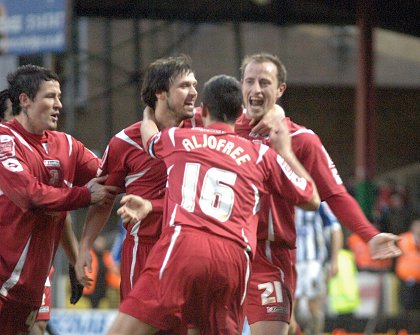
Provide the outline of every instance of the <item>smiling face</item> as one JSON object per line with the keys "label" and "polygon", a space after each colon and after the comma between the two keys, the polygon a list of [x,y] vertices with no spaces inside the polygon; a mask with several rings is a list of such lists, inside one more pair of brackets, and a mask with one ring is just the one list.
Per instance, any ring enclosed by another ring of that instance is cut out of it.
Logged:
{"label": "smiling face", "polygon": [[[178,75],[170,86],[168,92],[163,91],[157,94],[158,100],[156,110],[156,120],[165,127],[178,125],[183,120],[193,117],[194,113],[194,107],[197,96],[197,92],[196,88],[197,82],[193,72],[183,72]],[[173,124],[168,124],[170,122]]]}
{"label": "smiling face", "polygon": [[244,104],[246,108],[248,117],[260,120],[269,110],[273,108],[276,102],[282,95],[286,87],[284,83],[279,84],[278,77],[278,70],[275,64],[271,62],[260,62],[252,61],[245,67],[243,75],[242,86],[242,91],[244,98]]}
{"label": "smiling face", "polygon": [[23,93],[19,96],[22,112],[17,117],[25,129],[30,132],[36,134],[42,134],[46,130],[53,130],[57,129],[58,119],[62,106],[60,85],[58,81],[52,80],[48,81],[43,81],[40,85],[37,93],[33,100],[29,98],[27,94]]}

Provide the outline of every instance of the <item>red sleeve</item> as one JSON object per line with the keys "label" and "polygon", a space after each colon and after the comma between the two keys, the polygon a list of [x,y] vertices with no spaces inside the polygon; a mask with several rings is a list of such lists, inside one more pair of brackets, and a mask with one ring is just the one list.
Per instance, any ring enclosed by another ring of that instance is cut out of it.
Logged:
{"label": "red sleeve", "polygon": [[334,194],[327,198],[326,201],[335,215],[342,224],[353,232],[357,234],[366,242],[379,233],[379,231],[368,221],[356,200],[347,192],[341,192],[343,193]]}
{"label": "red sleeve", "polygon": [[175,146],[175,142],[173,142],[175,137],[175,132],[180,128],[174,127],[165,129],[151,137],[149,139],[147,143],[148,153],[150,156],[156,159],[163,159],[169,155],[173,152]]}
{"label": "red sleeve", "polygon": [[152,206],[152,212],[155,213],[163,213],[164,202],[164,198],[159,198],[161,199],[156,199],[148,200],[151,202]]}
{"label": "red sleeve", "polygon": [[23,210],[35,209],[41,207],[45,209],[60,211],[71,210],[89,206],[91,197],[90,192],[86,187],[58,188],[46,185],[40,182],[28,172],[27,168],[23,165],[19,163],[22,168],[20,171],[12,171],[5,167],[5,164],[16,164],[17,160],[13,161],[9,159],[0,164],[0,181],[1,189],[7,197]]}
{"label": "red sleeve", "polygon": [[315,182],[317,188],[321,199],[323,201],[333,195],[339,193],[346,192],[344,185],[334,163],[326,150],[323,146],[318,136],[311,131],[305,130],[292,138],[292,147],[297,157],[305,168],[309,173]]}
{"label": "red sleeve", "polygon": [[312,199],[313,193],[313,184],[303,177],[299,177],[282,157],[276,153],[271,149],[263,156],[263,160],[267,162],[268,170],[270,173],[268,186],[290,202],[295,205],[303,204],[308,202]]}
{"label": "red sleeve", "polygon": [[96,176],[98,169],[100,165],[100,160],[93,152],[88,149],[80,142],[72,137],[73,142],[73,146],[76,153],[75,160],[76,158],[76,166],[75,179],[73,184],[77,186],[83,186],[93,178]]}
{"label": "red sleeve", "polygon": [[79,208],[89,206],[91,197],[89,190],[85,187],[75,187],[71,188],[63,187],[54,187],[43,183],[39,180],[44,180],[48,177],[43,176],[35,177],[31,172],[30,167],[32,163],[36,169],[36,162],[28,161],[22,158],[21,149],[15,145],[13,137],[6,135],[2,135],[2,145],[0,159],[0,188],[7,197],[23,210],[35,209],[41,207],[45,209],[59,211],[73,210]]}
{"label": "red sleeve", "polygon": [[113,137],[108,145],[102,158],[100,174],[101,176],[108,175],[108,177],[105,183],[107,185],[119,186],[123,190],[125,190],[125,177],[127,176],[128,172],[125,165],[126,158],[124,153],[126,150],[120,146],[118,146],[118,139],[115,137]]}
{"label": "red sleeve", "polygon": [[366,218],[357,202],[347,191],[342,182],[334,163],[317,135],[306,130],[304,132],[293,138],[292,143],[294,146],[295,152],[299,159],[315,181],[321,200],[326,201],[341,223],[353,232],[358,234],[366,243],[379,232]]}

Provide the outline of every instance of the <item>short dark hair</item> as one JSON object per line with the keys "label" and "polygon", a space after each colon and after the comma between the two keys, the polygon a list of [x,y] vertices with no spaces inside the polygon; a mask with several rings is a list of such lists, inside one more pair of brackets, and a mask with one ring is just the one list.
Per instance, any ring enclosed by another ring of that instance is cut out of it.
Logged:
{"label": "short dark hair", "polygon": [[9,85],[8,89],[2,91],[0,95],[0,110],[2,111],[4,107],[7,108],[6,99],[11,99],[13,115],[18,115],[21,110],[19,99],[20,93],[26,93],[30,99],[34,99],[39,90],[41,83],[45,81],[59,81],[58,75],[52,71],[43,67],[28,64],[18,67],[15,71],[8,74],[7,79]]}
{"label": "short dark hair", "polygon": [[244,72],[247,65],[253,62],[259,63],[270,62],[274,64],[277,68],[277,77],[279,84],[280,85],[284,83],[286,83],[287,77],[287,73],[286,69],[284,65],[277,56],[268,53],[262,52],[263,53],[259,53],[251,55],[246,56],[242,62],[241,69],[240,67],[241,73],[241,78],[243,81],[244,77]]}
{"label": "short dark hair", "polygon": [[149,65],[144,76],[141,93],[142,101],[154,110],[157,100],[156,93],[161,92],[169,92],[170,87],[178,75],[184,73],[188,74],[192,72],[191,64],[191,60],[189,56],[183,54],[178,56],[159,59]]}
{"label": "short dark hair", "polygon": [[204,84],[203,95],[202,100],[203,104],[207,106],[210,114],[214,120],[233,123],[236,119],[242,110],[243,97],[240,83],[233,77],[225,75],[218,75],[213,77]]}
{"label": "short dark hair", "polygon": [[9,99],[9,91],[10,90],[6,89],[0,92],[0,122],[3,122],[4,120],[6,111],[8,107],[8,103],[7,102]]}

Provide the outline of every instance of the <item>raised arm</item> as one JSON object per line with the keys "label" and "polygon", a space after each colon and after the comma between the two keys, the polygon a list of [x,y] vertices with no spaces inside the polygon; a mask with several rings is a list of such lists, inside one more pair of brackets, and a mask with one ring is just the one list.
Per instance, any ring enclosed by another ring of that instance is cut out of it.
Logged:
{"label": "raised arm", "polygon": [[260,120],[255,119],[251,119],[249,124],[253,126],[251,132],[257,134],[260,136],[268,136],[272,128],[273,124],[276,124],[277,120],[282,120],[285,116],[285,111],[279,105],[275,104],[272,109],[265,114]]}
{"label": "raised arm", "polygon": [[150,138],[159,132],[158,128],[154,120],[153,111],[149,109],[145,109],[143,116],[143,120],[141,123],[140,129],[142,140],[143,148],[144,148],[146,152],[148,152],[147,148],[147,144]]}
{"label": "raised arm", "polygon": [[289,135],[289,130],[285,119],[281,120],[277,119],[275,124],[272,129],[270,133],[270,139],[272,146],[283,158],[290,167],[298,176],[303,178],[312,184],[313,190],[311,201],[297,206],[305,210],[317,210],[320,205],[320,198],[313,180],[309,174],[299,161],[295,155],[292,149],[291,144],[291,138]]}
{"label": "raised arm", "polygon": [[355,199],[349,193],[338,193],[340,194],[335,194],[326,199],[328,204],[341,223],[353,232],[359,235],[368,244],[371,256],[374,259],[383,259],[400,256],[401,252],[394,242],[399,241],[399,237],[393,234],[387,233],[381,233],[369,222]]}

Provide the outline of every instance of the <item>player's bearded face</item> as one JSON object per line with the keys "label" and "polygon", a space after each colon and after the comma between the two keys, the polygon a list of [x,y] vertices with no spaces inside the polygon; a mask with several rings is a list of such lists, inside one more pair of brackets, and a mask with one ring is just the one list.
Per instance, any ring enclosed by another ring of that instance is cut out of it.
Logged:
{"label": "player's bearded face", "polygon": [[275,106],[274,105],[282,93],[279,87],[277,76],[277,68],[273,63],[269,62],[260,63],[252,62],[246,66],[244,73],[242,84],[242,90],[244,98],[244,104],[247,110],[247,115],[252,118],[259,119]]}
{"label": "player's bearded face", "polygon": [[173,83],[170,87],[167,97],[167,107],[169,112],[174,114],[175,118],[179,121],[189,118],[193,117],[193,113],[195,102],[197,98],[197,93],[196,89],[197,81],[194,75],[191,71],[190,73],[183,73],[178,75]]}
{"label": "player's bearded face", "polygon": [[23,111],[27,116],[27,122],[30,131],[36,134],[41,134],[46,130],[56,130],[58,123],[58,118],[62,105],[60,100],[61,96],[60,84],[56,81],[44,81],[41,85],[34,99],[29,101],[29,103]]}

